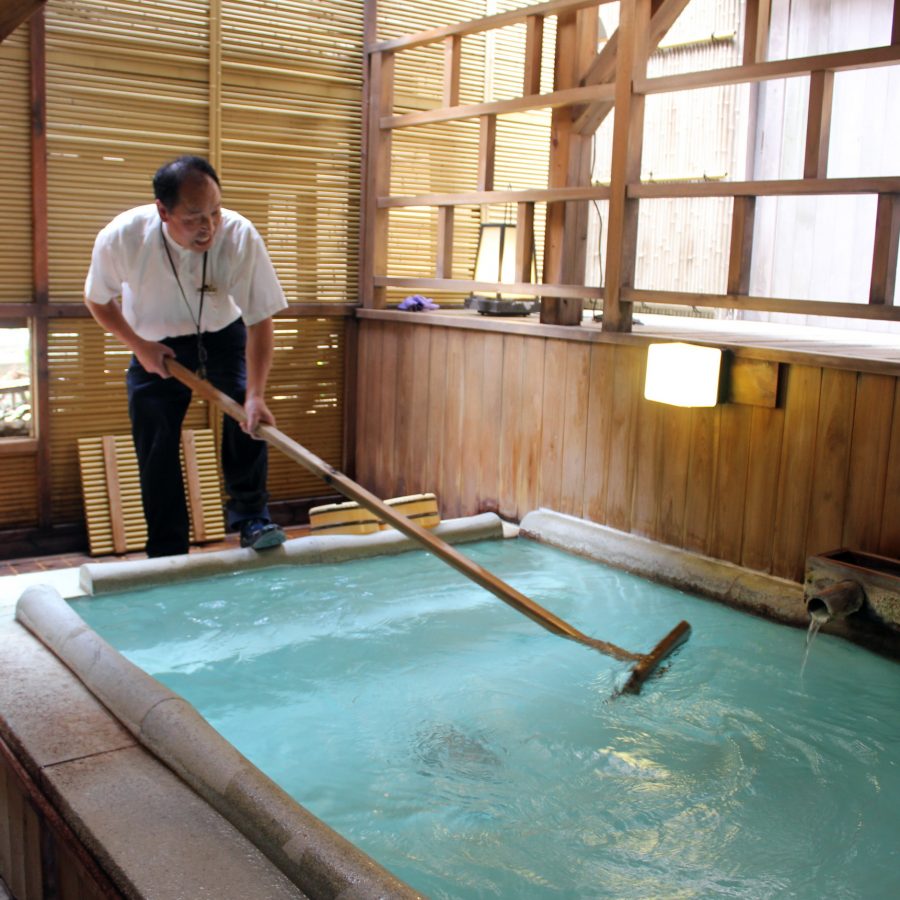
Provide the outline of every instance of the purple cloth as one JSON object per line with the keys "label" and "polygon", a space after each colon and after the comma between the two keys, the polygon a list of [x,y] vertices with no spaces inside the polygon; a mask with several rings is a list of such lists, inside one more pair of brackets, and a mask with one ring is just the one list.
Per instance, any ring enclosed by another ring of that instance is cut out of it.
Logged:
{"label": "purple cloth", "polygon": [[396,307],[401,310],[408,311],[435,310],[441,307],[429,298],[421,295],[413,295],[406,298]]}

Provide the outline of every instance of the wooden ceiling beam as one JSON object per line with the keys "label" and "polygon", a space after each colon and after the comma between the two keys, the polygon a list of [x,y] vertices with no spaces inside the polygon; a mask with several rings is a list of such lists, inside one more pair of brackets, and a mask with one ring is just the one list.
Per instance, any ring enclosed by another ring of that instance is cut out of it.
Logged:
{"label": "wooden ceiling beam", "polygon": [[46,0],[9,0],[0,6],[0,43],[20,25],[29,19],[36,11],[44,6]]}

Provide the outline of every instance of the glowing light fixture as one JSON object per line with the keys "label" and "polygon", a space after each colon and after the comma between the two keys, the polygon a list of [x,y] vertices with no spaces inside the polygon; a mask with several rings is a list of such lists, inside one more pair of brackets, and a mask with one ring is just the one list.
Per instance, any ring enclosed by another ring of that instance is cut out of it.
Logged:
{"label": "glowing light fixture", "polygon": [[[479,239],[473,280],[484,282],[500,282],[515,283],[519,281],[516,274],[517,240],[517,224],[506,222],[488,222],[480,224]],[[538,303],[533,296],[498,291],[473,294],[466,301],[466,306],[487,315],[527,315],[538,307]],[[536,266],[533,248],[534,242],[531,236],[530,241],[531,252],[529,281],[536,282]]]}
{"label": "glowing light fixture", "polygon": [[722,353],[720,349],[674,342],[649,345],[648,350],[644,397],[649,400],[684,407],[711,407],[718,404]]}

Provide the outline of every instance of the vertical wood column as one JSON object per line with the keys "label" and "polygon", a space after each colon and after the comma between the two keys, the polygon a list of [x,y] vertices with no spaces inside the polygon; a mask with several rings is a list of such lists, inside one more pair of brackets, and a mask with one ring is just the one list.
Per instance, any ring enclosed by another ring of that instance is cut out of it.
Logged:
{"label": "vertical wood column", "polygon": [[544,17],[540,15],[533,15],[526,18],[526,39],[523,84],[523,96],[539,95],[540,89]]}
{"label": "vertical wood column", "polygon": [[650,14],[650,0],[623,0],[620,6],[619,40],[616,64],[615,115],[613,138],[603,319],[603,331],[630,332],[632,327],[632,304],[621,300],[621,288],[633,286],[634,278],[638,221],[638,200],[627,197],[628,183],[640,181],[644,110],[644,96],[633,93],[633,78],[646,76],[647,42]]}
{"label": "vertical wood column", "polygon": [[900,243],[900,194],[883,194],[878,197],[875,232],[875,241],[869,301],[870,304],[885,305],[893,305],[896,286],[898,262],[898,243]]}
{"label": "vertical wood column", "polygon": [[31,161],[33,296],[35,307],[31,337],[32,366],[31,377],[35,436],[37,440],[38,520],[39,528],[51,526],[51,482],[48,342],[49,288],[48,213],[48,160],[46,126],[46,47],[44,10],[40,9],[29,20],[30,95],[31,117]]}
{"label": "vertical wood column", "polygon": [[752,245],[755,216],[756,197],[734,197],[732,212],[731,235],[727,281],[727,293],[736,297],[748,295],[752,257]]}
{"label": "vertical wood column", "polygon": [[387,267],[389,222],[387,209],[378,207],[378,198],[389,194],[392,138],[391,129],[382,129],[380,119],[391,113],[393,105],[393,85],[394,57],[391,52],[380,51],[369,54],[367,118],[367,157],[365,161],[364,206],[363,258],[361,291],[363,305],[368,308],[385,308],[385,288],[374,286],[374,277],[386,274]]}
{"label": "vertical wood column", "polygon": [[833,95],[834,71],[823,70],[810,73],[808,111],[804,166],[804,178],[815,179],[823,179],[827,177],[827,170]]}
{"label": "vertical wood column", "polygon": [[221,177],[222,159],[222,124],[221,120],[222,104],[222,76],[221,53],[222,26],[221,17],[221,0],[209,0],[209,52],[208,67],[209,77],[208,100],[209,143],[208,156],[209,160]]}
{"label": "vertical wood column", "polygon": [[[586,227],[582,231],[578,210],[570,209],[566,201],[547,203],[543,268],[543,283],[565,283],[584,284],[584,238]],[[591,138],[578,135],[574,130],[571,109],[564,107],[551,111],[551,141],[548,184],[550,188],[582,184],[589,175]],[[597,11],[591,6],[583,17],[575,11],[558,14],[554,76],[554,90],[562,90],[576,86],[582,68],[586,63],[583,48],[590,45],[592,34],[595,52]],[[543,297],[541,305],[540,321],[547,324],[580,325],[583,301],[576,298]],[[579,25],[585,27],[585,36],[580,38]]]}

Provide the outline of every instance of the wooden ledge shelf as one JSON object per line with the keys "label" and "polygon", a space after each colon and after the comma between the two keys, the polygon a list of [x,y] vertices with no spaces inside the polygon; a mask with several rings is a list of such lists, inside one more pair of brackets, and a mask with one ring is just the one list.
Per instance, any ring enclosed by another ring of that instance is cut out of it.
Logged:
{"label": "wooden ledge shelf", "polygon": [[643,346],[655,341],[686,341],[729,350],[735,358],[761,360],[808,366],[819,366],[896,377],[900,376],[900,347],[848,343],[838,331],[834,341],[804,337],[791,338],[778,334],[766,334],[764,326],[755,332],[750,322],[747,328],[736,328],[734,323],[724,321],[716,322],[715,330],[693,326],[688,322],[668,327],[635,324],[632,332],[622,333],[603,331],[600,325],[587,320],[579,327],[542,324],[537,317],[490,317],[463,309],[411,312],[394,309],[373,309],[357,308],[357,317],[364,322],[376,321],[413,326],[427,326],[591,343]]}

